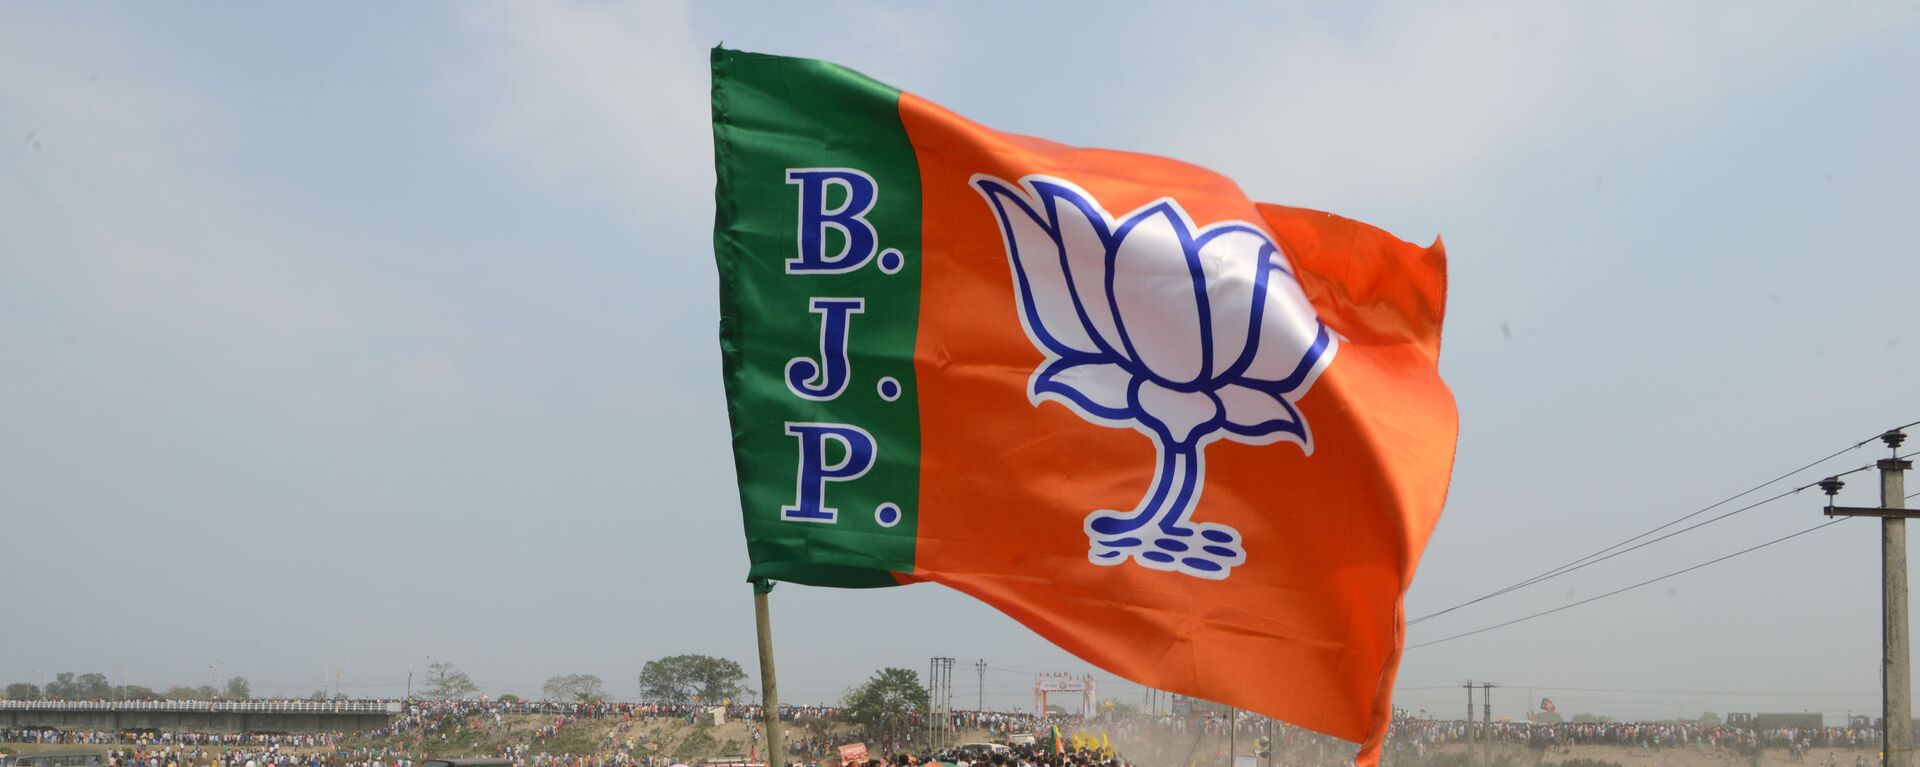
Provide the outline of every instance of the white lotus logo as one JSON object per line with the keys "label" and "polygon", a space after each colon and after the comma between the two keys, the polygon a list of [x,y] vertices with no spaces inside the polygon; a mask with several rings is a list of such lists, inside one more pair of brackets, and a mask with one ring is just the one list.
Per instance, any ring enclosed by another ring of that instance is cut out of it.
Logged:
{"label": "white lotus logo", "polygon": [[1137,429],[1153,440],[1158,456],[1154,480],[1138,507],[1130,511],[1097,510],[1085,519],[1090,562],[1114,566],[1130,559],[1145,567],[1222,580],[1247,557],[1239,532],[1228,525],[1191,520],[1204,485],[1204,446],[1219,438],[1258,445],[1290,440],[1311,454],[1310,431],[1295,404],[1335,356],[1339,338],[1324,326],[1294,279],[1285,257],[1262,229],[1234,220],[1197,228],[1177,202],[1167,197],[1115,219],[1088,194],[1065,180],[1029,175],[1016,184],[978,174],[971,181],[997,214],[1018,294],[1018,310],[1027,335],[1046,358],[1028,382],[1031,401],[1058,401],[1094,424]]}

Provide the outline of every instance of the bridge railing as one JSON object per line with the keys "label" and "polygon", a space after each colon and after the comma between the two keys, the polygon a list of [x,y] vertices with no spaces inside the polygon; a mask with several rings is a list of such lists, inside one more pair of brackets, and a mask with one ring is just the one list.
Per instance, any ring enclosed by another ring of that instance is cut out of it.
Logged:
{"label": "bridge railing", "polygon": [[162,701],[0,701],[0,711],[42,710],[47,711],[246,713],[381,714],[399,714],[403,705],[397,701],[212,701],[166,700]]}

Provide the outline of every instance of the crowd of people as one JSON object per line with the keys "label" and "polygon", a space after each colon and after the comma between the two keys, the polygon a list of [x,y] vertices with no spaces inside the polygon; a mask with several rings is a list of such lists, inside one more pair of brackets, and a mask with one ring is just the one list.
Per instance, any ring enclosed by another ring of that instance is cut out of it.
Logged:
{"label": "crowd of people", "polygon": [[0,730],[0,743],[17,743],[83,745],[128,745],[159,749],[220,747],[229,749],[251,747],[311,748],[336,744],[344,735],[340,733],[289,734],[285,733],[242,733],[178,732],[151,730],[61,730],[53,728],[13,728]]}
{"label": "crowd of people", "polygon": [[[929,755],[925,759],[910,752],[866,760],[863,765],[857,763],[845,767],[936,767],[943,764],[958,767],[1132,767],[1131,763],[1120,757],[1111,749],[1088,745],[1066,746],[1056,749],[1047,743],[1012,747],[1006,752],[989,753],[950,751]],[[812,761],[802,767],[837,767]]]}
{"label": "crowd of people", "polygon": [[[495,753],[457,755],[500,757],[520,767],[663,767],[669,762],[654,745],[635,739],[642,721],[693,724],[712,714],[714,707],[692,704],[470,700],[400,702],[399,713],[382,729],[358,733],[234,733],[24,728],[0,729],[0,743],[111,746],[109,767],[413,767],[416,759],[475,741],[470,731],[507,736],[487,739]],[[1682,748],[1750,754],[1762,749],[1787,748],[1796,760],[1815,749],[1870,751],[1878,745],[1878,730],[1836,727],[1755,729],[1686,722],[1493,722],[1396,718],[1386,747],[1418,758],[1439,745],[1483,740],[1565,752],[1578,745],[1628,746],[1648,750]],[[1303,761],[1332,763],[1351,753],[1353,745],[1249,714],[1202,716],[1136,715],[1105,717],[1100,738],[1140,745],[1131,756],[1149,764],[1184,761],[1196,743],[1236,739],[1254,749],[1301,755]],[[828,706],[781,706],[778,717],[786,723],[788,759],[804,765],[835,764],[837,746],[859,740],[887,750],[901,746],[844,721],[841,710]],[[978,767],[1112,767],[1124,763],[1112,749],[1065,748],[1057,754],[1043,737],[1039,746],[1022,746],[998,755],[941,754],[931,758],[900,753],[873,759],[864,767],[911,767],[936,761]],[[1001,741],[1019,733],[1046,733],[1065,720],[1012,712],[956,711],[951,714],[956,729],[982,731]],[[600,727],[585,741],[569,738],[566,750],[549,747],[580,721],[621,720],[613,727]],[[725,703],[725,720],[759,721],[760,706]],[[761,732],[751,729],[751,749],[761,752]]]}
{"label": "crowd of people", "polygon": [[1396,721],[1389,735],[1389,748],[1408,749],[1419,755],[1442,743],[1479,742],[1490,734],[1493,742],[1569,752],[1573,746],[1598,745],[1636,747],[1644,752],[1675,748],[1687,748],[1712,753],[1726,751],[1749,755],[1763,749],[1787,749],[1790,759],[1797,762],[1814,749],[1862,751],[1877,749],[1881,735],[1879,729],[1843,727],[1799,727],[1743,728],[1711,723],[1660,722],[1495,722],[1489,727],[1481,723],[1456,720],[1403,719]]}
{"label": "crowd of people", "polygon": [[[495,753],[462,755],[504,757],[519,767],[664,767],[670,762],[659,754],[638,755],[635,741],[605,734],[591,754],[557,753],[542,748],[579,721],[615,719],[631,722],[667,720],[691,725],[712,714],[715,706],[695,704],[530,701],[526,700],[399,701],[399,713],[384,728],[358,733],[329,732],[305,734],[66,729],[39,727],[0,729],[0,743],[116,746],[105,753],[108,767],[409,767],[462,730],[506,727],[510,716],[545,718],[530,727],[522,720],[513,742],[498,746]],[[847,724],[836,706],[780,706],[779,717],[787,726],[789,755],[798,764],[827,762],[836,747],[853,740],[881,740],[878,734]],[[985,730],[996,737],[1045,729],[1057,719],[1010,712],[956,711],[951,714],[956,728]],[[1063,754],[1026,749],[1006,767],[1111,767],[1095,753],[1070,748]],[[720,707],[726,721],[758,721],[762,710],[759,705],[725,702]],[[873,760],[875,767],[900,767],[922,763],[920,758],[901,754]],[[763,745],[758,727],[752,730],[753,748],[757,753]],[[965,755],[952,756],[946,762],[972,763]],[[387,740],[384,746],[354,745]],[[909,728],[917,730],[922,723],[915,717]]]}

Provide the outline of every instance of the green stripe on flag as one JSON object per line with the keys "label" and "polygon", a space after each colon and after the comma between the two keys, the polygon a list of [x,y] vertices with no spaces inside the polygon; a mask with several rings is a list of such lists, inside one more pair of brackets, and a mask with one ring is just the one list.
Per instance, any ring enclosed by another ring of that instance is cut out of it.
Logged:
{"label": "green stripe on flag", "polygon": [[[713,115],[717,177],[715,248],[721,283],[721,348],[752,579],[767,578],[823,586],[856,587],[895,585],[887,571],[912,573],[917,524],[919,424],[913,361],[919,307],[920,201],[917,161],[898,114],[899,92],[840,66],[814,61],[714,49],[713,54]],[[846,355],[822,353],[836,344],[836,328],[844,328]],[[789,382],[789,370],[811,374]]]}

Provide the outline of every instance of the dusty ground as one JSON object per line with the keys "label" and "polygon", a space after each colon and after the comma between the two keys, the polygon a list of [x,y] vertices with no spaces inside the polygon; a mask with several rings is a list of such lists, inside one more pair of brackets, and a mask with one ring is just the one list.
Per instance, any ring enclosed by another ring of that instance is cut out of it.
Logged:
{"label": "dusty ground", "polygon": [[[1613,764],[1623,767],[1822,767],[1831,752],[1837,767],[1854,767],[1856,757],[1864,757],[1866,765],[1877,765],[1878,750],[1817,749],[1795,763],[1784,748],[1763,750],[1756,758],[1724,749],[1717,752],[1689,747],[1644,750],[1631,746],[1576,746],[1563,754],[1558,748],[1537,750],[1515,745],[1495,746],[1493,767],[1548,767],[1575,760]],[[1120,753],[1142,767],[1227,767],[1229,744],[1224,736],[1209,735],[1124,732],[1115,731],[1112,738]],[[1271,767],[1340,767],[1352,758],[1355,748],[1329,739],[1275,753]],[[1476,746],[1473,759],[1468,761],[1465,744],[1448,744],[1427,751],[1423,759],[1408,752],[1390,752],[1384,763],[1389,767],[1481,767],[1480,749]],[[1235,750],[1245,755],[1254,748],[1244,737],[1239,739]],[[1261,760],[1258,767],[1268,767],[1267,760]]]}
{"label": "dusty ground", "polygon": [[[1575,746],[1564,754],[1557,748],[1538,751],[1519,746],[1503,745],[1494,748],[1496,767],[1503,763],[1512,767],[1546,767],[1573,760],[1587,760],[1618,764],[1622,767],[1820,767],[1831,753],[1839,767],[1853,767],[1856,757],[1865,757],[1867,765],[1877,764],[1878,750],[1816,749],[1797,762],[1791,760],[1787,749],[1765,749],[1756,757],[1724,749],[1716,752],[1704,748],[1682,747],[1646,750],[1631,746]],[[1451,744],[1429,753],[1429,762],[1447,762],[1447,756],[1454,756],[1456,761],[1466,753],[1465,745]]]}

